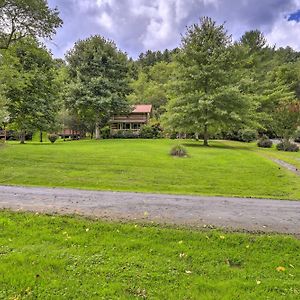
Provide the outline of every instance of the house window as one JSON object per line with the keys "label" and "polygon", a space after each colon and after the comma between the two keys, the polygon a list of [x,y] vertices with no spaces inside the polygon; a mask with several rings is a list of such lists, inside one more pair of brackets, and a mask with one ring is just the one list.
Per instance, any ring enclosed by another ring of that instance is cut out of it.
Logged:
{"label": "house window", "polygon": [[139,130],[140,128],[140,124],[138,123],[132,123],[132,129],[135,130]]}

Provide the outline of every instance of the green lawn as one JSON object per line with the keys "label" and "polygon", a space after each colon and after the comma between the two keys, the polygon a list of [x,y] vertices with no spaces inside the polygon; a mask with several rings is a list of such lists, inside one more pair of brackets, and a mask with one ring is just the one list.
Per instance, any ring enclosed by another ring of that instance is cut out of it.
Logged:
{"label": "green lawn", "polygon": [[[0,148],[1,161],[0,178],[0,184],[13,185],[50,186],[89,189],[166,193],[183,194],[214,195],[292,199],[300,200],[300,178],[288,171],[279,167],[263,155],[279,155],[289,161],[300,163],[300,153],[287,154],[278,152],[274,149],[265,151],[257,148],[252,144],[233,142],[217,141],[211,142],[211,147],[204,147],[198,142],[184,140],[180,141],[172,140],[111,140],[60,142],[52,145],[48,143],[30,143],[23,145],[12,143]],[[189,152],[190,158],[176,158],[168,156],[171,146],[177,143],[183,143]]]}
{"label": "green lawn", "polygon": [[0,299],[214,299],[300,299],[300,241],[290,236],[234,233],[225,233],[214,230],[206,231],[172,228],[162,228],[154,225],[109,223],[75,217],[50,216],[4,212],[0,212]]}

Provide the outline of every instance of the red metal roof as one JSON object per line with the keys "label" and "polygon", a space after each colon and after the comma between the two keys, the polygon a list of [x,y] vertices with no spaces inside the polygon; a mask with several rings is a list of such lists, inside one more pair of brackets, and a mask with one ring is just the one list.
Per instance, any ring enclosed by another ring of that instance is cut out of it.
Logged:
{"label": "red metal roof", "polygon": [[150,113],[152,110],[152,105],[134,105],[134,109],[132,113]]}

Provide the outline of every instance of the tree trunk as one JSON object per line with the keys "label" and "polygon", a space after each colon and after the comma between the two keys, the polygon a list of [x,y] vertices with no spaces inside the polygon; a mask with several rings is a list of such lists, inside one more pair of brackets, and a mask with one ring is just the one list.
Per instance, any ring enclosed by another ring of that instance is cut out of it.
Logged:
{"label": "tree trunk", "polygon": [[22,130],[20,134],[20,142],[21,144],[25,144],[25,131]]}
{"label": "tree trunk", "polygon": [[98,120],[97,119],[95,126],[95,139],[100,139],[100,125]]}
{"label": "tree trunk", "polygon": [[203,142],[204,146],[208,146],[208,137],[209,139],[208,130],[208,126],[206,123],[204,126],[204,144]]}
{"label": "tree trunk", "polygon": [[40,130],[40,143],[43,143],[43,132],[44,131]]}
{"label": "tree trunk", "polygon": [[195,138],[197,142],[199,139],[199,133],[195,133]]}

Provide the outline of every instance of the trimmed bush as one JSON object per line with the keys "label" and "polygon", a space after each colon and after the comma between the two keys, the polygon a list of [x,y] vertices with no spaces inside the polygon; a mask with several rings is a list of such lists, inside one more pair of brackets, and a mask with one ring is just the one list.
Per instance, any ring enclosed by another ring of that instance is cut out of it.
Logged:
{"label": "trimmed bush", "polygon": [[257,131],[252,129],[240,129],[238,133],[238,140],[241,141],[245,142],[249,142],[253,141],[257,139]]}
{"label": "trimmed bush", "polygon": [[258,147],[267,148],[271,148],[273,144],[273,142],[265,135],[263,135],[259,140],[257,144]]}
{"label": "trimmed bush", "polygon": [[120,130],[116,132],[111,135],[112,138],[119,139],[124,139],[139,138],[139,133],[131,130]]}
{"label": "trimmed bush", "polygon": [[281,151],[294,152],[298,152],[299,150],[299,149],[298,145],[289,141],[284,141],[276,145],[277,150]]}
{"label": "trimmed bush", "polygon": [[49,134],[48,137],[49,140],[52,144],[56,142],[55,141],[60,137],[56,134]]}
{"label": "trimmed bush", "polygon": [[172,156],[183,157],[187,157],[187,152],[185,148],[181,145],[177,145],[175,146],[171,149],[170,154]]}

